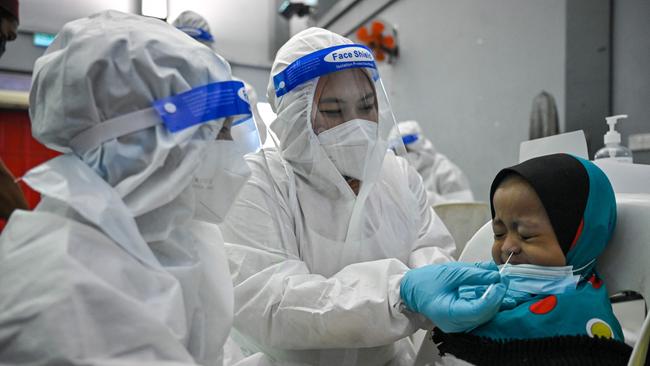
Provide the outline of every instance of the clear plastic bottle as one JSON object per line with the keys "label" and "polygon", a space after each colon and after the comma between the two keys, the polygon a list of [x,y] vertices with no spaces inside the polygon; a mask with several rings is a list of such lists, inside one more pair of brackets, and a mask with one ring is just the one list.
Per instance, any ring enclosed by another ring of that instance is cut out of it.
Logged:
{"label": "clear plastic bottle", "polygon": [[604,136],[604,140],[605,146],[596,152],[593,160],[608,159],[623,163],[633,163],[633,158],[631,150],[621,144],[621,138],[620,133],[615,130],[615,126],[619,119],[629,117],[626,115],[618,115],[614,116],[606,117],[607,124],[609,125],[609,131]]}

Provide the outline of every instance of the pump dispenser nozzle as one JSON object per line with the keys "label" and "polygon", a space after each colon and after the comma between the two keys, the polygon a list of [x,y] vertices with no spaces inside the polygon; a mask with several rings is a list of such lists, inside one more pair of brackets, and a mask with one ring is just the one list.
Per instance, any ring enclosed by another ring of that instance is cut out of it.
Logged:
{"label": "pump dispenser nozzle", "polygon": [[614,116],[606,117],[607,124],[609,125],[609,131],[604,136],[604,140],[605,146],[596,152],[594,159],[610,159],[618,162],[627,163],[633,163],[632,152],[626,147],[621,144],[621,137],[620,133],[616,131],[615,126],[619,119],[626,118],[629,116],[625,115],[616,115]]}
{"label": "pump dispenser nozzle", "polygon": [[604,142],[606,145],[611,144],[620,144],[621,140],[620,133],[616,131],[615,126],[619,119],[627,118],[629,116],[624,114],[625,115],[618,115],[606,117],[607,124],[609,125],[609,130],[604,136]]}

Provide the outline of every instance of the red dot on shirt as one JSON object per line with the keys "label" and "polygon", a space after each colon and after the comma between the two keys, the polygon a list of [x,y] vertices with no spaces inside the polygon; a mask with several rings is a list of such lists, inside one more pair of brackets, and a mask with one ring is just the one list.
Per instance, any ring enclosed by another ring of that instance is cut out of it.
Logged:
{"label": "red dot on shirt", "polygon": [[590,279],[588,281],[592,286],[593,288],[598,289],[602,286],[602,280],[601,280],[594,275],[592,275]]}
{"label": "red dot on shirt", "polygon": [[549,313],[556,307],[557,303],[557,298],[555,295],[551,295],[530,305],[529,309],[532,313],[540,315]]}

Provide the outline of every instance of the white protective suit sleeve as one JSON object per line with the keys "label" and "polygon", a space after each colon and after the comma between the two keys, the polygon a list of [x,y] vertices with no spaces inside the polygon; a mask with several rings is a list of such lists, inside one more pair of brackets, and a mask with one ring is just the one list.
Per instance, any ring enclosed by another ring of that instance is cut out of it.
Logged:
{"label": "white protective suit sleeve", "polygon": [[255,339],[263,347],[290,349],[354,348],[371,347],[389,344],[411,334],[423,324],[424,318],[402,310],[399,288],[401,277],[410,268],[432,263],[451,261],[454,248],[453,241],[429,205],[419,175],[409,167],[410,188],[419,200],[422,219],[419,238],[413,247],[408,264],[393,258],[350,264],[328,278],[311,272],[307,264],[301,260],[299,244],[294,233],[294,219],[290,214],[288,200],[278,201],[268,169],[260,155],[248,157],[253,174],[222,226],[235,287],[235,329]]}
{"label": "white protective suit sleeve", "polygon": [[427,188],[431,204],[437,204],[446,202],[457,201],[469,202],[474,200],[473,194],[469,186],[469,183],[465,175],[459,167],[448,159],[445,155],[436,152],[435,161],[431,171]]}
{"label": "white protective suit sleeve", "polygon": [[433,172],[436,190],[444,202],[444,200],[453,201],[473,201],[474,197],[469,187],[469,183],[463,171],[446,156],[442,154],[438,153],[433,167]]}
{"label": "white protective suit sleeve", "polygon": [[[0,299],[0,339],[3,345],[0,359],[15,362],[20,359],[46,365],[100,363],[104,361],[141,362],[166,360],[188,365],[196,364],[169,325],[160,321],[160,316],[165,313],[165,309],[149,306],[148,301],[160,302],[168,301],[182,312],[182,291],[174,277],[163,271],[158,271],[141,264],[102,233],[89,226],[52,213],[17,211],[0,238],[0,287],[3,295]],[[168,297],[154,298],[142,289],[149,289]],[[129,340],[116,343],[116,339]]]}

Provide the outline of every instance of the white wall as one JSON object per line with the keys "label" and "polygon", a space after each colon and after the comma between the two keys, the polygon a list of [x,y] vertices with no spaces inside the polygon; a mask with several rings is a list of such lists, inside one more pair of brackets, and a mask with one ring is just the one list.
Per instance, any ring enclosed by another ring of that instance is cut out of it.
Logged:
{"label": "white wall", "polygon": [[223,0],[168,0],[169,6],[169,22],[173,21],[180,13],[186,10],[192,10],[202,15],[208,22],[215,39],[217,51],[228,60],[232,62],[257,66],[269,66],[271,62],[271,42],[273,37],[269,34],[273,31],[275,12],[275,1],[267,0],[247,0],[243,1]]}
{"label": "white wall", "polygon": [[233,75],[245,80],[255,88],[260,101],[266,101],[266,88],[276,45],[276,38],[282,31],[276,32],[278,26],[277,22],[276,1],[270,0],[247,0],[243,1],[223,0],[168,0],[169,6],[169,21],[171,22],[182,12],[186,10],[192,10],[202,15],[208,22],[215,39],[215,47],[218,53],[231,63]]}
{"label": "white wall", "polygon": [[[629,118],[623,121],[621,126],[616,128],[621,130],[623,143],[627,144],[629,134],[650,133],[650,1],[644,0],[618,0],[613,3],[613,32],[612,39],[614,52],[612,59],[612,114],[629,114]],[[636,163],[650,164],[650,150],[634,152],[634,158]]]}
{"label": "white wall", "polygon": [[[426,135],[432,139],[437,148],[460,166],[468,174],[476,199],[487,200],[490,183],[499,169],[516,163],[520,142],[527,140],[530,110],[533,98],[542,90],[550,92],[556,98],[561,121],[564,114],[565,22],[566,0],[453,0],[400,0],[387,8],[377,17],[398,26],[400,57],[395,65],[381,68],[382,76],[386,81],[397,120],[414,119],[420,122]],[[344,29],[348,27],[334,24],[332,28]],[[361,14],[355,19],[364,19]]]}
{"label": "white wall", "polygon": [[20,0],[20,22],[19,29],[23,30],[54,33],[57,33],[64,24],[72,20],[88,16],[94,13],[107,9],[112,9],[124,12],[139,12],[139,0]]}
{"label": "white wall", "polygon": [[15,41],[7,43],[7,50],[0,60],[0,69],[4,70],[31,73],[35,60],[43,54],[45,48],[33,46],[33,32],[58,33],[64,24],[75,19],[81,18],[106,9],[113,9],[125,12],[139,13],[139,0],[56,0],[20,0],[20,20],[18,37]]}
{"label": "white wall", "polygon": [[[217,51],[231,63],[233,74],[249,82],[256,90],[261,101],[265,101],[266,86],[269,78],[270,66],[276,49],[288,35],[288,23],[277,17],[275,0],[249,0],[243,1],[221,0],[204,1],[198,0],[168,0],[169,8],[169,22],[174,20],[183,10],[192,10],[204,16],[207,20],[215,37]],[[57,33],[65,23],[107,9],[114,9],[126,12],[140,13],[140,0],[20,0],[21,15],[18,40],[7,44],[7,51],[0,60],[0,69],[30,73],[36,60],[46,49],[33,46],[31,32],[42,32]]]}

